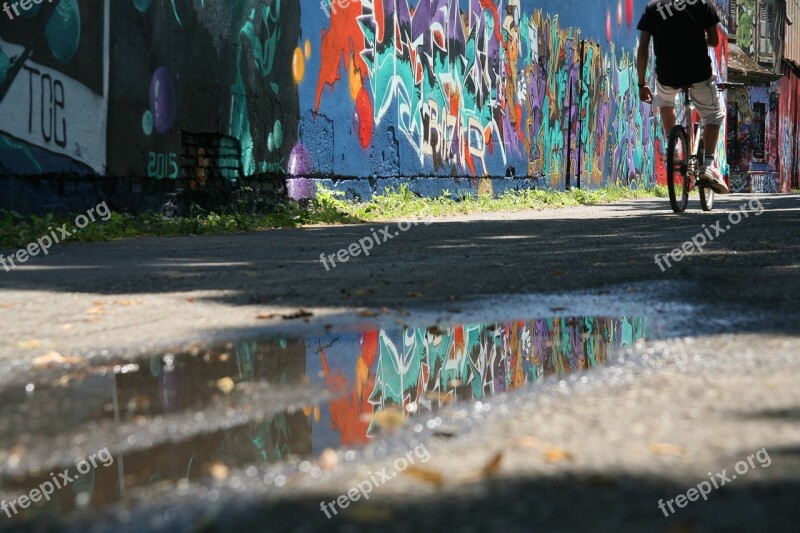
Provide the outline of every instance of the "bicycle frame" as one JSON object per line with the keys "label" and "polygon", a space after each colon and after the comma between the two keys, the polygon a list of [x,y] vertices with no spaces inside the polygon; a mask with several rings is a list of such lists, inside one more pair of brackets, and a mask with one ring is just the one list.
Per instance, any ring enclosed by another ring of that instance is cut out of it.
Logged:
{"label": "bicycle frame", "polygon": [[[667,178],[670,202],[674,212],[680,213],[685,211],[688,201],[689,192],[693,189],[699,190],[701,208],[705,211],[710,211],[714,204],[714,189],[707,183],[701,184],[700,170],[704,163],[705,155],[705,150],[715,150],[717,147],[709,147],[704,144],[704,128],[701,120],[695,121],[693,116],[694,108],[691,98],[689,87],[683,87],[684,104],[682,121],[677,122],[669,133],[667,156]],[[717,89],[720,91],[744,85],[725,82],[717,84]]]}
{"label": "bicycle frame", "polygon": [[690,190],[695,188],[699,173],[699,169],[703,162],[704,154],[699,153],[700,143],[703,137],[703,129],[702,122],[694,120],[693,114],[694,108],[689,92],[688,88],[683,88],[684,101],[683,116],[681,123],[689,136],[689,144],[691,147],[691,151],[689,155],[687,174],[693,178],[688,184]]}

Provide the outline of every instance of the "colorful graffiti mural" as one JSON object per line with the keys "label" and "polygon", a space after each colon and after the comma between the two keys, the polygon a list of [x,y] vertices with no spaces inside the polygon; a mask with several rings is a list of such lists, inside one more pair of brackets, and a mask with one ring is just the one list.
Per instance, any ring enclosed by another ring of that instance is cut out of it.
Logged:
{"label": "colorful graffiti mural", "polygon": [[[476,176],[505,175],[509,166],[528,176],[545,176],[553,187],[561,186],[568,162],[574,176],[580,170],[585,183],[599,185],[607,180],[626,183],[651,179],[654,140],[651,108],[638,102],[633,64],[634,36],[634,2],[602,2],[619,11],[620,43],[601,41],[603,33],[585,40],[577,27],[563,27],[559,17],[542,9],[525,12],[519,0],[511,0],[498,6],[493,2],[472,0],[467,7],[455,0],[386,3],[378,1],[358,2],[332,14],[329,27],[322,29],[319,73],[313,96],[314,113],[327,114],[332,106],[342,106],[337,86],[347,84],[352,107],[353,128],[362,150],[374,150],[372,134],[390,125],[414,155],[414,174],[426,173]],[[347,175],[352,171],[334,166],[334,173]],[[605,14],[607,8],[590,7]]]}
{"label": "colorful graffiti mural", "polygon": [[800,77],[797,71],[788,66],[784,70],[784,76],[779,83],[778,99],[779,117],[778,145],[779,151],[779,191],[788,192],[792,189],[800,189],[800,143],[798,139],[798,125],[800,125]]}
{"label": "colorful graffiti mural", "polygon": [[[303,54],[298,58],[294,53],[300,38],[300,8],[296,2],[251,0],[209,3],[174,0],[170,2],[122,2],[111,12],[116,39],[125,40],[138,51],[126,60],[127,68],[112,75],[112,89],[127,105],[110,107],[109,128],[114,134],[109,137],[110,172],[126,175],[145,175],[155,179],[189,178],[191,188],[209,187],[215,179],[235,179],[256,174],[285,173],[296,133],[299,110],[294,78],[286,73],[302,71]],[[135,145],[146,157],[128,150]]]}
{"label": "colorful graffiti mural", "polygon": [[[1,174],[22,175],[69,172],[175,181],[194,191],[252,176],[288,176],[291,196],[305,199],[314,192],[308,178],[465,177],[477,189],[478,178],[505,176],[559,188],[566,185],[599,186],[605,183],[647,185],[660,178],[665,139],[653,108],[638,101],[634,63],[639,34],[634,27],[646,3],[642,0],[600,0],[566,3],[556,0],[363,0],[332,11],[282,0],[131,2],[60,0],[51,8],[30,10],[30,17],[0,27],[0,107],[15,118],[0,125]],[[714,54],[716,72],[725,77],[725,43]]]}

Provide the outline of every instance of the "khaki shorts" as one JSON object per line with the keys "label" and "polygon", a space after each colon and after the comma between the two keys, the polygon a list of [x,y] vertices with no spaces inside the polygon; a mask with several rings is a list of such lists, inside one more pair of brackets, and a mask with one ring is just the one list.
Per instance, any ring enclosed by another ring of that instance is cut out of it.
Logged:
{"label": "khaki shorts", "polygon": [[[719,92],[715,83],[717,77],[713,75],[708,80],[692,84],[689,89],[689,93],[694,106],[701,118],[703,125],[721,125],[726,115]],[[654,96],[654,105],[658,107],[675,107],[675,101],[677,96],[682,93],[682,88],[668,87],[656,82],[657,90]]]}

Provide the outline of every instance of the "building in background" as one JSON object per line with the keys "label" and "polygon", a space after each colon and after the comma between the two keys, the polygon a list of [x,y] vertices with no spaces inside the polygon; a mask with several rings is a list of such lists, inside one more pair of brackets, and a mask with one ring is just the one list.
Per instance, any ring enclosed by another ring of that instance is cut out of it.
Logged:
{"label": "building in background", "polygon": [[778,138],[779,148],[778,159],[779,187],[782,192],[800,188],[800,143],[798,139],[800,120],[800,3],[796,0],[786,0],[786,19],[785,34],[783,50],[782,77],[779,84],[779,96],[778,100],[779,116]]}
{"label": "building in background", "polygon": [[797,0],[731,0],[729,15],[729,81],[745,83],[745,88],[730,90],[728,96],[728,134],[726,140],[732,190],[740,192],[767,192],[788,191],[797,181],[797,146],[796,135],[798,90],[797,79],[798,54],[797,33],[791,13],[798,13]]}

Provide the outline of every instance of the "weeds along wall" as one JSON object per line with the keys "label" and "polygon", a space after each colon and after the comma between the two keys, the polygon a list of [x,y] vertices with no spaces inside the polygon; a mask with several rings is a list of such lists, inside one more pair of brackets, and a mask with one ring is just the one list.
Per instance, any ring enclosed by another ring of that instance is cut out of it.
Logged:
{"label": "weeds along wall", "polygon": [[[338,184],[361,196],[406,181],[424,193],[478,187],[480,178],[513,178],[488,181],[497,193],[502,184],[564,187],[567,182],[593,188],[608,183],[647,185],[659,178],[664,139],[652,107],[638,102],[635,57],[638,35],[635,27],[646,0],[328,0],[324,2],[285,0],[62,0],[38,5],[14,19],[0,21],[0,188],[5,204],[30,202],[30,196],[63,197],[100,194],[120,201],[182,189],[218,191],[247,179],[289,178],[289,189],[296,198],[313,194],[313,179]],[[724,72],[725,53],[715,54],[715,69]]]}

